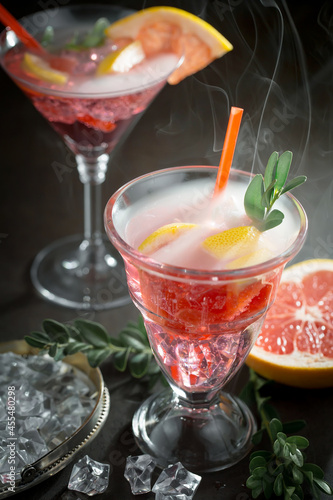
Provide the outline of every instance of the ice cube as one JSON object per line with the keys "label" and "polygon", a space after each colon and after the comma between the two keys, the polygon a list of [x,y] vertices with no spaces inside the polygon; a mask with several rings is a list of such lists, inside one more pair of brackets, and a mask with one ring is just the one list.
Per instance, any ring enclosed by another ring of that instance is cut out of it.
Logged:
{"label": "ice cube", "polygon": [[72,472],[69,480],[68,489],[78,491],[87,494],[89,497],[104,492],[108,486],[109,480],[110,464],[103,464],[93,460],[87,454],[73,466]]}
{"label": "ice cube", "polygon": [[171,465],[162,471],[155,484],[152,490],[156,495],[159,500],[169,500],[169,496],[178,500],[192,500],[193,497],[201,481],[201,477],[189,471],[179,462],[178,463]]}
{"label": "ice cube", "polygon": [[31,464],[43,456],[48,452],[48,448],[44,440],[41,436],[37,430],[30,430],[19,436],[16,449],[17,454],[21,456],[25,463],[26,464]]}
{"label": "ice cube", "polygon": [[39,416],[44,410],[44,403],[45,397],[43,393],[37,390],[27,381],[23,381],[17,389],[16,392],[16,411],[18,415],[23,416]]}
{"label": "ice cube", "polygon": [[125,469],[124,476],[128,481],[130,483],[132,494],[136,495],[146,493],[151,491],[151,481],[152,473],[156,466],[156,460],[148,454],[137,456],[131,456],[127,457]]}

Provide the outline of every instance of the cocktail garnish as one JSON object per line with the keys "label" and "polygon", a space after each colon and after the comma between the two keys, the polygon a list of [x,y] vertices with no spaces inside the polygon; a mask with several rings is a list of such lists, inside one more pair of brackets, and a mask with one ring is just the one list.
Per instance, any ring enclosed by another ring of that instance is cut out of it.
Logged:
{"label": "cocktail garnish", "polygon": [[99,64],[96,71],[96,75],[100,76],[104,75],[108,73],[117,72],[123,73],[128,71],[134,66],[138,64],[144,60],[145,56],[141,43],[137,40],[127,45],[123,48],[113,52],[107,55]]}
{"label": "cocktail garnish", "polygon": [[223,268],[229,270],[234,269],[238,269],[258,264],[264,261],[271,259],[273,256],[272,252],[268,249],[259,245],[259,240],[261,233],[255,226],[238,226],[221,232],[208,237],[203,241],[202,246],[210,255],[219,260],[223,260]]}
{"label": "cocktail garnish", "polygon": [[214,60],[221,57],[233,48],[232,44],[212,26],[199,17],[184,10],[173,7],[157,6],[141,10],[131,15],[112,23],[106,31],[107,36],[114,40],[126,37],[141,41],[146,56],[150,57],[162,52],[174,52],[181,58],[181,62],[168,78],[168,84],[177,84],[188,76],[201,70],[207,66]]}
{"label": "cocktail garnish", "polygon": [[100,46],[103,44],[106,36],[105,33],[106,28],[110,25],[109,21],[103,17],[98,19],[91,30],[87,33],[83,39],[80,39],[77,33],[74,34],[70,42],[65,45],[65,49],[78,51]]}
{"label": "cocktail garnish", "polygon": [[248,187],[244,199],[244,206],[246,213],[256,227],[262,232],[275,227],[282,223],[284,215],[281,211],[276,209],[272,210],[274,203],[285,193],[300,185],[306,181],[306,176],[298,176],[286,183],[292,160],[292,152],[286,151],[279,156],[278,152],[273,152],[268,161],[265,171],[264,177],[260,174],[255,175]]}
{"label": "cocktail garnish", "polygon": [[249,251],[256,246],[258,238],[259,238],[261,233],[253,226],[240,226],[225,230],[217,234],[215,234],[206,238],[203,243],[203,247],[210,253],[219,259],[226,257],[231,251],[234,258],[237,248],[241,254],[243,248]]}
{"label": "cocktail garnish", "polygon": [[214,196],[219,195],[226,186],[229,176],[232,162],[240,126],[241,121],[243,113],[243,108],[231,107],[229,119],[221,156],[214,192]]}
{"label": "cocktail garnish", "polygon": [[44,59],[36,55],[25,52],[23,60],[23,69],[37,78],[41,79],[41,80],[60,85],[66,84],[70,76],[66,73],[52,68],[48,62]]}
{"label": "cocktail garnish", "polygon": [[54,39],[54,28],[51,26],[47,26],[44,31],[42,38],[41,43],[43,47],[46,47],[52,43]]}
{"label": "cocktail garnish", "polygon": [[160,248],[170,243],[189,230],[197,226],[196,224],[186,223],[172,223],[163,226],[159,228],[151,234],[142,242],[138,248],[139,251],[148,255],[149,255],[156,251]]}

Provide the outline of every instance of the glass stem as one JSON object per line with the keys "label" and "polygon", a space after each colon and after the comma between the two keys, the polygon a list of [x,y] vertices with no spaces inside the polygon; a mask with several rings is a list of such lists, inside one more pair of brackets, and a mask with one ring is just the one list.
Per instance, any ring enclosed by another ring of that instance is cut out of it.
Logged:
{"label": "glass stem", "polygon": [[95,241],[100,239],[101,235],[101,209],[102,211],[101,202],[101,184],[93,185],[88,182],[84,184],[84,238],[89,241]]}
{"label": "glass stem", "polygon": [[101,186],[105,179],[109,157],[108,155],[104,154],[97,158],[87,158],[80,155],[76,156],[78,170],[80,179],[84,186],[84,238],[87,244],[97,245],[100,244],[102,235],[102,221]]}

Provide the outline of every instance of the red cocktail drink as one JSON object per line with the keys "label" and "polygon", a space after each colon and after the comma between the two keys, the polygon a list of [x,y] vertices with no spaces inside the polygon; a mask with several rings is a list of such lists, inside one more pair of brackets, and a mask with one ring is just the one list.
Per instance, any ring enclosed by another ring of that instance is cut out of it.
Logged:
{"label": "red cocktail drink", "polygon": [[[146,175],[127,184],[110,199],[105,212],[106,229],[110,239],[123,256],[132,300],[143,314],[151,346],[158,362],[174,392],[174,396],[164,394],[154,396],[139,409],[133,421],[133,427],[138,443],[145,452],[155,455],[162,466],[178,459],[192,470],[216,470],[228,467],[242,458],[251,447],[251,437],[255,424],[247,407],[235,397],[220,392],[222,387],[242,365],[259,332],[266,312],[273,303],[284,265],[297,253],[303,242],[306,230],[306,215],[296,199],[289,195],[280,203],[286,215],[283,224],[250,240],[242,228],[248,222],[242,203],[250,175],[240,171],[232,170],[227,190],[220,199],[212,200],[217,168],[196,166],[168,169]],[[240,226],[233,249],[220,258],[208,251],[204,244],[213,234]]]}

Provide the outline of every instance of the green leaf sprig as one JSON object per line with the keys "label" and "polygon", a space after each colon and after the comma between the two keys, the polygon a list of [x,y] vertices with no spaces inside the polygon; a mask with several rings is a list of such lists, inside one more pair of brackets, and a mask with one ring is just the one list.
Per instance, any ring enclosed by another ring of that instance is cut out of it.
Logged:
{"label": "green leaf sprig", "polygon": [[272,210],[274,203],[285,193],[306,182],[306,176],[299,176],[287,182],[287,180],[292,160],[292,152],[286,151],[279,156],[278,152],[273,152],[270,157],[267,164],[264,175],[258,174],[254,176],[249,185],[245,194],[244,201],[244,206],[246,213],[260,231],[265,231],[281,224],[284,218],[284,214],[278,209]]}
{"label": "green leaf sprig", "polygon": [[76,31],[71,40],[65,46],[66,49],[79,51],[103,45],[106,36],[105,33],[106,28],[110,25],[109,21],[103,17],[98,19],[92,28],[82,39]]}
{"label": "green leaf sprig", "polygon": [[81,352],[85,354],[89,363],[93,367],[97,367],[107,358],[111,357],[114,367],[122,372],[128,369],[131,375],[136,378],[148,377],[152,386],[162,376],[153,356],[149,343],[142,316],[140,316],[137,323],[130,321],[120,333],[118,338],[111,337],[103,326],[99,323],[83,319],[77,319],[71,324],[63,324],[51,319],[42,322],[43,332],[33,332],[25,337],[25,341],[31,346],[46,352],[57,361],[62,359],[66,356]]}
{"label": "green leaf sprig", "polygon": [[268,435],[272,450],[262,450],[253,452],[250,457],[249,469],[250,475],[246,483],[252,494],[252,499],[263,495],[265,499],[282,497],[286,500],[303,500],[305,492],[309,490],[315,499],[319,499],[322,492],[328,495],[333,495],[332,487],[324,479],[324,474],[321,468],[315,464],[307,463],[304,451],[309,446],[309,442],[305,437],[297,435],[287,435],[299,431],[305,424],[304,420],[282,423],[276,411],[269,403],[270,397],[263,397],[260,392],[264,386],[273,382],[260,377],[251,369],[249,382],[242,392],[241,396],[245,401],[254,400],[261,418],[261,427],[253,437],[254,444],[261,442],[264,434]]}
{"label": "green leaf sprig", "polygon": [[54,28],[51,26],[47,26],[44,31],[42,38],[41,43],[43,47],[47,47],[52,44],[52,43],[54,40]]}

